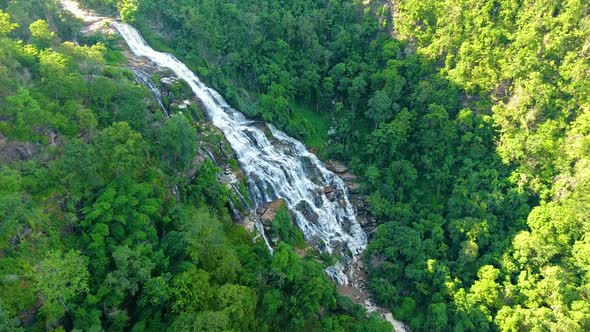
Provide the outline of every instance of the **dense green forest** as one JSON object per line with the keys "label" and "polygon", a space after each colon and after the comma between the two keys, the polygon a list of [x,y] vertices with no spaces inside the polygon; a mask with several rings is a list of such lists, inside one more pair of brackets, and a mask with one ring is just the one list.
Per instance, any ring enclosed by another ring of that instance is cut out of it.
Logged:
{"label": "dense green forest", "polygon": [[[364,176],[364,190],[370,196],[371,208],[380,224],[364,257],[370,269],[370,287],[377,300],[417,331],[487,331],[582,331],[590,329],[589,157],[590,153],[590,23],[588,2],[580,0],[530,0],[340,1],[274,0],[252,1],[183,1],[139,0],[135,1],[85,1],[90,5],[119,10],[123,18],[141,27],[152,44],[179,55],[246,114],[270,121],[317,149],[321,156],[345,160],[356,173]],[[335,126],[336,134],[328,137],[325,128]]]}
{"label": "dense green forest", "polygon": [[[373,297],[416,331],[589,331],[590,323],[590,6],[586,0],[405,0],[387,1],[307,0],[83,0],[85,4],[138,25],[152,46],[174,53],[245,114],[268,121],[310,145],[322,157],[342,160],[363,179],[362,189],[379,224],[364,255]],[[57,328],[153,330],[168,327],[173,330],[379,330],[388,328],[337,294],[315,259],[302,259],[284,242],[271,258],[262,245],[254,245],[243,229],[232,224],[223,205],[228,196],[216,181],[209,163],[196,183],[182,176],[195,152],[195,146],[176,147],[168,136],[182,131],[187,139],[200,135],[181,115],[167,120],[148,110],[146,92],[132,81],[113,40],[88,40],[81,47],[68,42],[80,27],[58,11],[53,1],[0,1],[0,134],[17,151],[31,151],[26,158],[3,158],[1,171],[0,314],[0,330]],[[174,196],[169,189],[175,184],[190,195]]]}
{"label": "dense green forest", "polygon": [[[150,95],[144,87],[135,83],[116,38],[78,36],[81,25],[61,10],[55,1],[0,1],[0,331],[278,331],[322,330],[327,331],[388,331],[389,325],[337,294],[334,283],[324,274],[325,265],[312,256],[298,256],[288,243],[280,243],[272,258],[263,243],[252,243],[252,236],[230,219],[226,204],[230,193],[216,178],[217,169],[209,162],[194,163],[201,127],[194,125],[191,117],[178,114],[166,119],[150,100]],[[293,235],[292,243],[301,238],[290,222],[288,213],[282,212],[276,216],[277,231]],[[74,36],[80,44],[69,42]]]}

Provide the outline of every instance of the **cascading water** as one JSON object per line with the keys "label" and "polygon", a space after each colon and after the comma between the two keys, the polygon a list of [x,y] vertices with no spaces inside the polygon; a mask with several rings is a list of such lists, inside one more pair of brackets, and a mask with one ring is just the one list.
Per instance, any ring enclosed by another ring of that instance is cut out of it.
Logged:
{"label": "cascading water", "polygon": [[[256,206],[278,198],[284,199],[288,207],[295,215],[297,224],[307,239],[316,242],[322,251],[337,254],[343,258],[343,262],[328,269],[328,273],[341,284],[349,283],[344,268],[362,252],[367,243],[367,238],[356,219],[354,211],[349,201],[344,183],[340,178],[325,168],[315,155],[309,152],[302,143],[288,136],[271,125],[267,125],[273,137],[269,139],[264,131],[233,108],[214,90],[209,88],[182,62],[170,54],[155,51],[145,41],[137,30],[131,26],[120,22],[112,22],[135,55],[144,56],[159,66],[169,68],[180,78],[186,81],[202,104],[213,124],[222,131],[236,154],[239,162],[249,179],[249,190]],[[330,201],[323,192],[326,187],[333,187],[341,196],[340,201]]]}
{"label": "cascading water", "polygon": [[[239,112],[234,109],[214,90],[206,86],[186,65],[170,54],[155,51],[148,45],[136,29],[124,23],[114,22],[114,26],[125,40],[133,53],[147,58],[159,66],[169,68],[180,78],[186,81],[203,106],[213,124],[221,129],[237,156],[239,163],[249,178],[249,191],[256,206],[281,197],[295,215],[297,224],[303,232],[306,239],[316,243],[321,251],[340,255],[344,259],[342,263],[328,269],[328,273],[341,284],[346,284],[348,280],[344,268],[363,251],[367,242],[366,236],[356,219],[354,211],[348,199],[344,182],[337,176],[325,168],[315,155],[309,152],[303,144],[270,125],[267,125],[272,136],[271,138],[254,122],[247,119]],[[324,192],[325,187],[334,188],[340,195],[339,201],[331,201]]]}
{"label": "cascading water", "polygon": [[168,111],[163,104],[162,99],[162,94],[160,90],[156,85],[151,78],[149,74],[144,71],[139,69],[135,69],[134,72],[139,82],[149,89],[159,107],[164,113],[168,117],[170,116]]}
{"label": "cascading water", "polygon": [[[234,151],[242,168],[249,178],[248,189],[256,207],[280,197],[284,199],[288,207],[294,214],[298,226],[303,232],[307,240],[315,244],[320,251],[338,255],[342,258],[340,263],[327,269],[327,273],[340,284],[348,284],[347,269],[365,248],[367,243],[367,238],[356,219],[355,213],[348,199],[346,187],[342,180],[324,167],[317,157],[308,151],[303,144],[270,125],[266,124],[267,132],[260,128],[260,122],[250,121],[232,107],[214,90],[208,87],[184,64],[172,55],[156,51],[148,45],[137,30],[131,26],[120,22],[112,22],[135,55],[145,57],[158,66],[169,68],[180,78],[186,81],[204,108],[213,125],[221,129]],[[76,3],[70,0],[62,0],[63,6],[80,17],[88,14],[78,8]],[[329,199],[325,192],[327,187],[334,192],[337,199]]]}

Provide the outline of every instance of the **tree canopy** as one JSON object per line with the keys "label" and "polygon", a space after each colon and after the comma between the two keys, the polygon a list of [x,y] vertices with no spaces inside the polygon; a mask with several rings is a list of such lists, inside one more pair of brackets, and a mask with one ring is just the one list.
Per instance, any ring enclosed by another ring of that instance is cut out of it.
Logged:
{"label": "tree canopy", "polygon": [[[151,44],[174,53],[237,108],[252,118],[268,121],[314,148],[320,157],[342,160],[359,177],[361,191],[377,224],[363,257],[368,273],[368,287],[375,300],[416,331],[590,331],[590,226],[590,78],[590,44],[589,4],[582,0],[517,1],[513,0],[353,1],[341,0],[245,1],[85,0],[80,2],[138,25]],[[219,168],[195,158],[201,133],[192,121],[178,114],[167,119],[151,111],[148,94],[122,65],[116,38],[78,36],[79,24],[59,11],[56,1],[0,1],[0,269],[0,330],[94,329],[117,330],[385,331],[388,325],[337,294],[316,257],[301,257],[291,246],[301,246],[301,235],[292,225],[287,211],[279,211],[270,228],[283,239],[271,257],[262,243],[254,243],[241,227],[230,222],[227,204],[230,194],[217,180]],[[81,45],[65,41],[76,37]]]}

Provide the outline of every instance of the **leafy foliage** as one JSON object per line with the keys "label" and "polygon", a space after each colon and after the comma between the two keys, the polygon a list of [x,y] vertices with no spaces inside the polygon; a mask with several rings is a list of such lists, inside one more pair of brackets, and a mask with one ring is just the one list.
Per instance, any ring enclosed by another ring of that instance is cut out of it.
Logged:
{"label": "leafy foliage", "polygon": [[[338,296],[322,265],[312,259],[300,259],[289,245],[283,244],[277,257],[271,257],[262,243],[253,243],[251,235],[230,220],[228,209],[229,191],[217,179],[219,170],[210,162],[199,162],[196,126],[184,116],[176,115],[167,119],[150,111],[147,91],[133,81],[130,72],[109,59],[118,58],[114,40],[100,37],[78,37],[82,45],[62,41],[68,26],[75,26],[70,17],[56,11],[59,7],[52,1],[0,2],[0,46],[0,272],[0,331],[82,330],[86,331],[161,330],[264,331],[317,329],[328,323],[342,329],[371,327],[376,331],[386,331],[389,326],[355,306],[345,309],[336,303]],[[126,1],[119,7],[131,21],[139,1]],[[269,316],[268,300],[280,295],[279,311]],[[18,31],[12,15],[31,27],[29,32]],[[21,39],[8,38],[22,33],[31,33]]]}
{"label": "leafy foliage", "polygon": [[336,132],[319,145],[321,155],[345,160],[356,173],[364,176],[364,188],[372,211],[380,223],[366,252],[371,288],[377,299],[416,330],[587,330],[587,260],[583,259],[588,235],[587,219],[588,147],[588,5],[585,1],[441,0],[427,2],[402,0],[392,5],[384,1],[291,1],[223,2],[202,0],[173,2],[163,10],[163,0],[145,0],[140,3],[136,21],[151,39],[165,43],[247,114],[269,121],[308,141],[320,126],[298,121],[304,110],[324,114]]}

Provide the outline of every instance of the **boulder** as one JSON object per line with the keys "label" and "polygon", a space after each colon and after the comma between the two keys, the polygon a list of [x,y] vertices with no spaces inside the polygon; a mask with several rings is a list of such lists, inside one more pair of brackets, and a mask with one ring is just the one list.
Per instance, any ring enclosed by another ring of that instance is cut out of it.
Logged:
{"label": "boulder", "polygon": [[34,155],[38,153],[36,146],[29,142],[21,142],[13,141],[9,140],[0,134],[0,164],[13,162],[14,161],[23,161],[31,159]]}
{"label": "boulder", "polygon": [[177,79],[173,77],[162,77],[159,82],[165,85],[171,85],[176,82],[177,82]]}
{"label": "boulder", "polygon": [[358,177],[355,175],[349,172],[343,172],[338,174],[343,180],[349,182],[349,181],[353,181],[357,180]]}
{"label": "boulder", "polygon": [[326,198],[331,201],[334,201],[336,198],[336,196],[334,192],[328,192],[330,193],[326,193]]}
{"label": "boulder", "polygon": [[333,160],[328,160],[326,163],[326,167],[333,172],[340,174],[342,173],[346,173],[348,169],[347,168],[343,163]]}
{"label": "boulder", "polygon": [[346,185],[347,189],[352,193],[358,193],[360,189],[360,184],[355,182],[347,182]]}
{"label": "boulder", "polygon": [[319,217],[314,211],[307,201],[300,201],[295,207],[295,209],[304,215],[307,219],[313,223],[317,223]]}
{"label": "boulder", "polygon": [[279,209],[285,205],[285,203],[283,199],[278,199],[269,203],[266,208],[264,212],[261,216],[261,221],[262,219],[263,223],[268,223],[273,221]]}
{"label": "boulder", "polygon": [[323,201],[320,195],[318,194],[317,194],[313,196],[314,198],[314,204],[316,207],[317,208],[321,208],[322,204],[323,206]]}
{"label": "boulder", "polygon": [[357,221],[359,222],[360,226],[364,228],[365,227],[369,224],[368,220],[366,216],[357,216]]}
{"label": "boulder", "polygon": [[184,100],[180,103],[178,104],[178,108],[181,109],[185,109],[191,105],[191,101],[187,99],[185,100]]}

